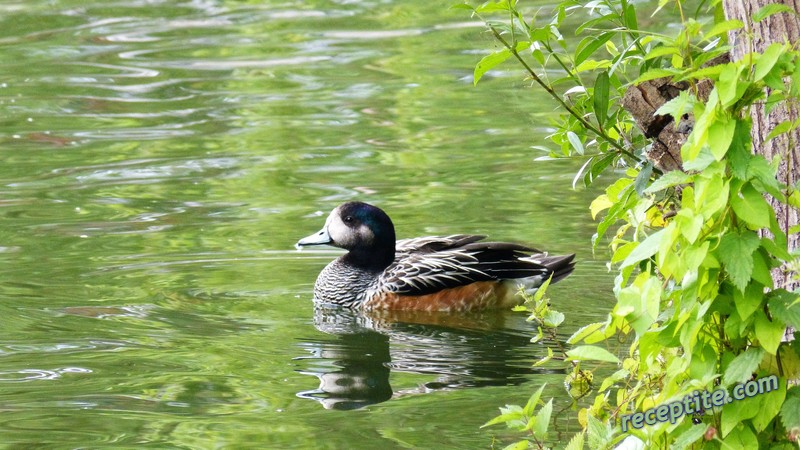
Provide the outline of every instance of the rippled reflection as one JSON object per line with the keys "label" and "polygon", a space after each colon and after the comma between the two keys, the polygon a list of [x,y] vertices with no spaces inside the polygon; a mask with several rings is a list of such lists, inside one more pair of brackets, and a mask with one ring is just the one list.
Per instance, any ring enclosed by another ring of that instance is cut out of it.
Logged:
{"label": "rippled reflection", "polygon": [[[436,312],[374,311],[365,312],[341,308],[318,308],[314,311],[314,325],[319,331],[335,336],[335,340],[304,341],[299,345],[311,355],[298,358],[306,366],[300,373],[316,376],[320,383],[318,389],[300,392],[297,396],[318,401],[327,409],[354,409],[400,397],[454,389],[515,385],[522,383],[532,374],[554,372],[531,367],[530,336],[506,328],[505,319],[520,317],[503,311],[462,314]],[[416,386],[390,387],[391,371],[434,376],[432,380],[423,382]]]}

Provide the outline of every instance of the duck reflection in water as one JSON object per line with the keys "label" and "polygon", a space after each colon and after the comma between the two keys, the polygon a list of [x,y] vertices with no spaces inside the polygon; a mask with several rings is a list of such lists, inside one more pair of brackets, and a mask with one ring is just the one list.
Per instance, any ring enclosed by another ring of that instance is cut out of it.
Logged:
{"label": "duck reflection in water", "polygon": [[[336,338],[307,340],[300,344],[310,355],[296,359],[304,366],[299,371],[304,374],[317,376],[320,388],[297,393],[298,397],[316,400],[327,409],[355,409],[400,397],[429,393],[435,391],[475,387],[517,385],[529,380],[531,374],[554,373],[550,370],[531,367],[532,361],[543,355],[547,348],[530,345],[530,324],[525,323],[525,316],[505,311],[490,311],[454,315],[440,312],[388,311],[360,311],[344,308],[316,307],[313,322],[317,329]],[[435,375],[435,379],[416,385],[404,386],[394,390],[389,382],[392,371],[422,375]]]}

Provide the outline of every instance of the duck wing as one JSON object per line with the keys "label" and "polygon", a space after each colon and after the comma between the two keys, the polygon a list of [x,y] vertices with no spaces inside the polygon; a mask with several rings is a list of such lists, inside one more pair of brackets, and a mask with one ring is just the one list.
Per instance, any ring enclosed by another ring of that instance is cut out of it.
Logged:
{"label": "duck wing", "polygon": [[396,249],[397,259],[400,259],[400,254],[428,253],[437,252],[460,248],[468,244],[476,242],[487,237],[483,235],[472,235],[458,234],[460,235],[422,237],[398,240],[396,243]]}
{"label": "duck wing", "polygon": [[442,237],[435,236],[402,240],[397,242],[395,261],[384,271],[381,281],[384,290],[403,295],[423,295],[480,281],[500,280],[526,278],[539,276],[543,279],[555,273],[554,280],[562,278],[572,271],[574,255],[550,257],[546,254],[532,248],[517,244],[501,242],[480,242],[486,236],[474,235],[454,235]]}

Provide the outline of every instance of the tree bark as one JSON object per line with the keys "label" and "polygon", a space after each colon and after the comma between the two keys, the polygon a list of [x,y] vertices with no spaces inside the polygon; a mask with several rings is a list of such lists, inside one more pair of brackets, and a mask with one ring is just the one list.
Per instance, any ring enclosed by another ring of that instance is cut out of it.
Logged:
{"label": "tree bark", "polygon": [[[790,6],[796,12],[800,12],[800,0],[723,0],[723,8],[727,19],[738,19],[744,23],[744,29],[729,32],[729,41],[732,45],[731,60],[740,60],[749,52],[762,52],[772,43],[796,43],[800,37],[800,20],[796,14],[782,13],[773,15],[759,22],[752,21],[752,15],[767,4],[779,3]],[[795,185],[800,178],[800,153],[798,149],[800,142],[800,130],[779,136],[769,141],[765,141],[766,136],[778,124],[786,120],[795,120],[798,116],[797,108],[783,106],[776,108],[769,114],[765,114],[765,103],[754,104],[751,114],[753,127],[751,133],[754,153],[762,155],[770,161],[777,157],[781,158],[777,178],[789,186]],[[788,235],[789,251],[795,250],[800,242],[799,234],[788,234],[788,229],[798,223],[798,210],[783,204],[768,195],[767,199],[775,211],[779,225]],[[791,276],[784,268],[777,268],[772,271],[776,289],[782,287],[791,290],[798,287],[798,283],[792,281]]]}
{"label": "tree bark", "polygon": [[[631,86],[627,89],[622,101],[622,107],[630,113],[646,137],[653,139],[651,146],[645,151],[645,156],[653,165],[664,173],[674,170],[683,170],[680,151],[694,125],[694,117],[690,114],[685,114],[676,121],[671,115],[664,116],[656,114],[657,109],[670,100],[678,96],[681,91],[689,89],[691,85],[684,81],[674,83],[670,77],[662,77]],[[708,101],[708,96],[713,88],[713,83],[707,78],[696,83],[696,92],[699,100],[703,102]],[[712,66],[730,62],[729,55],[725,54],[707,62],[704,67]]]}

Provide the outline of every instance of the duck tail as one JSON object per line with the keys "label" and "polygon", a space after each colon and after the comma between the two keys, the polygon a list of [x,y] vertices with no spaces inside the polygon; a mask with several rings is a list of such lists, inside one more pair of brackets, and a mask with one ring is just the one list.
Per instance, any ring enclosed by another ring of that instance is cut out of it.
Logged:
{"label": "duck tail", "polygon": [[574,261],[575,254],[569,254],[571,255],[547,256],[541,258],[538,262],[547,268],[548,272],[552,273],[552,277],[551,284],[556,282],[568,276],[574,269],[575,262]]}

